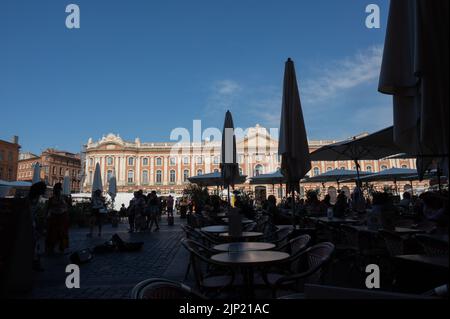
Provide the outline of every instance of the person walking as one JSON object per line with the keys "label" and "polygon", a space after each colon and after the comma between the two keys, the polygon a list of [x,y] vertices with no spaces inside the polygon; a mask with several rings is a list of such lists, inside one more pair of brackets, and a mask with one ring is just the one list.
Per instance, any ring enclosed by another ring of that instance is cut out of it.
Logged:
{"label": "person walking", "polygon": [[39,182],[32,185],[29,192],[28,197],[28,203],[31,215],[33,237],[32,235],[33,243],[33,270],[39,271],[43,271],[40,261],[40,249],[39,242],[42,236],[42,227],[40,227],[38,218],[39,204],[40,197],[44,195],[46,190],[46,184],[43,182]]}
{"label": "person walking", "polygon": [[173,216],[174,202],[173,196],[169,195],[166,202],[167,209],[167,213],[169,217],[172,216]]}
{"label": "person walking", "polygon": [[137,196],[137,192],[134,192],[134,197],[130,200],[129,205],[127,211],[129,226],[129,233],[131,233],[135,231],[135,204]]}
{"label": "person walking", "polygon": [[146,203],[144,195],[142,190],[140,190],[136,192],[136,197],[134,205],[135,221],[135,230],[138,231],[144,231],[146,222],[145,217],[145,209]]}
{"label": "person walking", "polygon": [[101,237],[103,218],[104,214],[107,212],[105,204],[105,199],[102,195],[102,191],[98,189],[93,194],[91,202],[91,215],[90,232],[87,237],[92,237],[93,235],[94,226],[97,225],[98,227],[98,236]]}
{"label": "person walking", "polygon": [[151,232],[153,225],[154,223],[156,227],[155,231],[159,231],[159,225],[158,221],[160,208],[160,203],[155,191],[151,192],[149,200],[147,204],[149,206],[150,218],[150,222],[149,229]]}
{"label": "person walking", "polygon": [[67,210],[68,212],[67,202],[62,195],[62,183],[56,183],[53,188],[53,196],[49,199],[47,208],[48,224],[47,229],[46,246],[46,250],[48,254],[53,254],[55,246],[57,245],[59,246],[59,250],[62,254],[67,247],[68,249],[68,237],[65,233],[67,222]]}

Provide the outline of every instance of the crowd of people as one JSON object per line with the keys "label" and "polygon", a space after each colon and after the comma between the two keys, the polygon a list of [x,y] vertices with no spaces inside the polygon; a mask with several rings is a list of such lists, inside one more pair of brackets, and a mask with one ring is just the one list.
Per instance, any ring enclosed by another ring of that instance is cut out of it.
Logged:
{"label": "crowd of people", "polygon": [[[316,191],[308,191],[305,198],[295,197],[295,211],[297,215],[305,215],[319,217],[331,216],[341,218],[354,214],[362,215],[371,210],[375,206],[382,206],[384,211],[390,211],[395,215],[402,215],[406,214],[414,216],[416,222],[429,221],[434,223],[440,227],[448,227],[449,218],[448,197],[448,191],[444,190],[439,192],[433,191],[428,191],[418,195],[413,195],[409,192],[404,192],[401,200],[400,197],[387,192],[375,192],[363,196],[363,192],[356,188],[354,192],[349,196],[343,191],[339,191],[333,203],[329,194],[327,194],[320,200]],[[292,197],[284,198],[278,206],[276,203],[276,198],[271,195],[263,205],[264,209],[272,216],[276,219],[290,219],[285,215],[283,215],[283,211],[290,211],[292,208]]]}
{"label": "crowd of people", "polygon": [[123,204],[121,210],[121,216],[126,215],[128,218],[129,228],[129,232],[133,232],[152,231],[154,225],[155,227],[154,231],[158,231],[160,229],[159,224],[163,211],[166,211],[169,218],[173,217],[175,202],[174,198],[170,195],[165,199],[161,199],[154,190],[146,195],[145,196],[142,190],[134,192],[134,197],[131,199],[127,208]]}

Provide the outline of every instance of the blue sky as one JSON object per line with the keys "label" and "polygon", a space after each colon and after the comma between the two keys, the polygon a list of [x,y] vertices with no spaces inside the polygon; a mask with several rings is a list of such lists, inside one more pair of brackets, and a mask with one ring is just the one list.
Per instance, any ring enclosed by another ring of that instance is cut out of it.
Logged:
{"label": "blue sky", "polygon": [[[225,110],[230,109],[233,113],[235,125],[243,129],[258,124],[268,127],[279,127],[284,62],[290,56],[295,62],[307,132],[310,139],[341,139],[366,131],[374,131],[392,124],[391,99],[377,92],[377,86],[389,1],[335,0],[302,1],[298,0],[259,1],[255,0],[168,0],[163,1],[125,0],[39,0],[0,0],[0,139],[8,139],[13,135],[19,135],[23,151],[38,152],[50,146],[77,152],[90,136],[95,140],[110,132],[119,133],[125,140],[140,137],[142,141],[168,141],[172,129],[182,126],[192,131],[192,120],[202,119],[202,127],[222,127]],[[365,7],[370,3],[379,4],[381,11],[381,29],[366,29],[365,24]],[[65,26],[65,7],[70,3],[78,4],[81,11],[81,28],[69,30]]]}

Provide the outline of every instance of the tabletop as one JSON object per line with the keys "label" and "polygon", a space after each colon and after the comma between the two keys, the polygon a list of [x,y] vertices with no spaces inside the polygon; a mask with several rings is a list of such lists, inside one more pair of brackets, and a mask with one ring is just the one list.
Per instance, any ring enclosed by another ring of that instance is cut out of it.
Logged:
{"label": "tabletop", "polygon": [[422,264],[434,266],[448,269],[449,264],[449,260],[448,256],[437,256],[417,255],[401,255],[394,257],[401,260],[402,260],[419,263]]}
{"label": "tabletop", "polygon": [[[253,220],[247,219],[245,218],[241,220],[242,224],[249,224],[254,222]],[[229,218],[222,218],[222,220],[226,223],[230,222],[229,221]]]}
{"label": "tabletop", "polygon": [[447,234],[423,234],[419,236],[423,237],[432,238],[432,239],[443,242],[448,244],[449,242],[449,235]]}
{"label": "tabletop", "polygon": [[259,237],[263,235],[263,233],[259,232],[242,232],[242,234],[241,235],[236,237],[237,236],[231,236],[228,232],[224,232],[220,234],[221,237],[236,238],[244,238],[255,237]]}
{"label": "tabletop", "polygon": [[349,218],[340,218],[334,217],[330,218],[326,217],[308,217],[312,220],[319,221],[327,223],[350,223],[348,224],[354,223],[358,223],[359,221],[355,219]]}
{"label": "tabletop", "polygon": [[[406,235],[409,234],[417,234],[424,233],[424,230],[410,228],[402,227],[395,227],[395,230],[391,230],[394,232],[401,235],[402,234]],[[370,229],[366,226],[351,226],[354,228],[358,230],[358,231],[369,232],[377,233],[379,230]]]}
{"label": "tabletop", "polygon": [[253,251],[257,251],[268,250],[272,249],[276,247],[276,245],[271,243],[257,242],[235,242],[233,243],[229,243],[217,245],[213,247],[215,250],[227,252],[232,252]]}
{"label": "tabletop", "polygon": [[217,225],[213,226],[210,226],[202,227],[201,230],[202,231],[210,233],[224,233],[228,232],[228,226],[222,225]]}
{"label": "tabletop", "polygon": [[259,265],[278,262],[286,259],[290,257],[288,253],[273,251],[246,251],[242,252],[228,252],[217,254],[212,256],[211,259],[215,261],[227,264],[238,265],[246,265],[250,266]]}

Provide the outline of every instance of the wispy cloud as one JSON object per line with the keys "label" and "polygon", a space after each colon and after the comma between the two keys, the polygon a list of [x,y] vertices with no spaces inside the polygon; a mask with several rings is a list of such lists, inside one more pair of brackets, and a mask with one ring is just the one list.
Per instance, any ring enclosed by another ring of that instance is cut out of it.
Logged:
{"label": "wispy cloud", "polygon": [[213,116],[217,115],[218,112],[222,112],[227,109],[231,107],[235,102],[239,96],[242,91],[242,86],[238,82],[228,79],[220,80],[216,82],[211,86],[209,95],[207,99],[206,107],[205,111],[207,115]]}
{"label": "wispy cloud", "polygon": [[340,93],[372,81],[378,78],[382,59],[382,45],[378,46],[373,46],[365,50],[358,52],[353,57],[347,57],[341,60],[336,61],[320,69],[314,77],[305,81],[302,90],[304,102],[310,104],[321,102],[333,98]]}
{"label": "wispy cloud", "polygon": [[[326,63],[321,63],[321,67],[309,70],[307,79],[303,77],[300,86],[301,100],[307,128],[315,136],[320,136],[329,129],[330,121],[335,124],[339,120],[341,129],[335,128],[336,137],[344,137],[348,134],[356,134],[364,130],[369,130],[389,125],[392,121],[392,116],[389,105],[382,105],[383,101],[378,100],[376,89],[367,89],[366,84],[375,87],[375,83],[378,78],[382,57],[382,46],[378,45],[361,50],[352,55]],[[248,125],[259,123],[268,128],[279,128],[282,98],[282,83],[261,85],[254,85],[230,79],[216,81],[210,88],[205,114],[215,116],[227,109],[231,109],[240,118],[248,121]],[[378,107],[361,107],[361,103],[369,100],[384,106]],[[373,101],[374,96],[378,102]]]}

